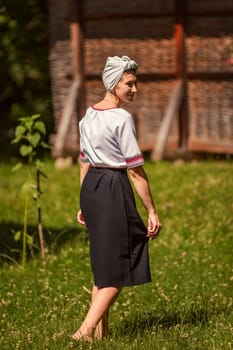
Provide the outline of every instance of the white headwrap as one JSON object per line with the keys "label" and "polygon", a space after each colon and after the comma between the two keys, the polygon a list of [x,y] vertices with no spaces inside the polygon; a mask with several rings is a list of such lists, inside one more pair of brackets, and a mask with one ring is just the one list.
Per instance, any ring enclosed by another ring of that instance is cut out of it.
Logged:
{"label": "white headwrap", "polygon": [[120,80],[121,77],[124,72],[128,70],[132,70],[136,72],[138,64],[133,60],[126,56],[118,57],[119,56],[114,56],[112,57],[108,57],[103,71],[102,73],[102,77],[105,88],[109,91],[113,90]]}

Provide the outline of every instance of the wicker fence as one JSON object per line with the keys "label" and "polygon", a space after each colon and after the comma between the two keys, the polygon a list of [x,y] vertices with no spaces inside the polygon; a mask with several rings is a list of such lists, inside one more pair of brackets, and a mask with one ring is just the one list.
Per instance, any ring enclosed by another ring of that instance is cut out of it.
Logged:
{"label": "wicker fence", "polygon": [[[86,78],[84,83],[86,100],[86,105],[91,105],[103,96],[104,91],[100,76],[107,56],[120,55],[125,54],[135,59],[139,65],[139,91],[136,101],[130,108],[136,120],[139,142],[143,150],[151,150],[154,145],[157,134],[159,130],[166,106],[174,88],[177,76],[177,45],[174,33],[174,28],[177,18],[177,1],[163,0],[139,0],[135,2],[116,2],[112,0],[85,0],[82,4],[81,23],[84,36],[84,40],[82,48],[83,68]],[[187,146],[190,151],[233,153],[233,67],[227,63],[230,48],[233,43],[233,17],[229,14],[233,13],[233,3],[229,0],[218,1],[200,0],[194,1],[188,0],[184,2],[185,51],[184,72],[188,81],[187,86],[188,125],[189,135]],[[53,102],[56,128],[58,128],[66,98],[73,79],[71,63],[71,51],[69,30],[71,1],[50,0],[50,23],[51,41],[50,58]],[[175,150],[179,145],[179,136],[178,117],[175,116],[166,147]],[[76,143],[77,151],[78,137],[77,128],[78,120],[81,116],[74,114],[67,139],[70,145]]]}

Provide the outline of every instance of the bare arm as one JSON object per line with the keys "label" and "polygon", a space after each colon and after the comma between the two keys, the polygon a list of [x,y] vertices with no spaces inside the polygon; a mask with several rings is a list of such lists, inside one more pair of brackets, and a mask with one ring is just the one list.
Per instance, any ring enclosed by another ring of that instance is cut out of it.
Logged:
{"label": "bare arm", "polygon": [[[81,161],[79,161],[80,167],[80,186],[82,186],[83,182],[84,179],[90,167],[90,165],[89,163],[85,163]],[[80,209],[77,214],[77,219],[80,224],[85,225],[85,221],[83,215],[81,211],[81,209]]]}
{"label": "bare arm", "polygon": [[155,238],[159,233],[160,230],[162,226],[158,217],[151,193],[151,192],[148,179],[143,167],[141,166],[140,166],[130,169],[129,170],[129,174],[132,181],[134,187],[137,193],[148,213],[148,237],[151,239]]}
{"label": "bare arm", "polygon": [[82,186],[83,181],[90,167],[90,164],[89,163],[85,163],[81,161],[79,161],[80,167],[80,185]]}

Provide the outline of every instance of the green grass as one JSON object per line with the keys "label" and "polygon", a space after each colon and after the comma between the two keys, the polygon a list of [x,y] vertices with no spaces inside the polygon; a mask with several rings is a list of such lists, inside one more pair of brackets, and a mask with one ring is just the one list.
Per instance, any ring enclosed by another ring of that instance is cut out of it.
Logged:
{"label": "green grass", "polygon": [[[112,309],[110,320],[110,337],[101,343],[87,344],[74,344],[69,337],[78,327],[87,310],[90,296],[87,291],[92,286],[89,262],[89,250],[86,232],[76,222],[76,215],[79,191],[77,166],[61,171],[55,171],[52,161],[47,161],[45,170],[49,177],[42,185],[44,191],[42,207],[43,220],[49,252],[46,267],[41,263],[37,249],[33,259],[30,258],[24,271],[18,263],[20,246],[14,242],[12,232],[22,227],[23,219],[23,198],[20,191],[20,186],[24,181],[26,172],[10,173],[11,165],[0,164],[0,196],[1,200],[0,249],[1,258],[0,277],[0,349],[6,350],[10,349],[57,350],[62,349],[147,350],[168,350],[185,349],[222,350],[233,349],[233,319],[232,304],[233,286],[232,257],[233,221],[233,165],[232,161],[176,163],[163,162],[155,163],[147,162],[145,166],[151,182],[152,191],[164,226],[160,236],[157,240],[150,242],[150,258],[153,283],[131,288],[125,288]],[[36,235],[36,212],[34,203],[31,203],[29,215],[30,233]],[[146,219],[145,211],[137,200],[141,215]],[[11,262],[7,256],[14,258],[16,262]]]}

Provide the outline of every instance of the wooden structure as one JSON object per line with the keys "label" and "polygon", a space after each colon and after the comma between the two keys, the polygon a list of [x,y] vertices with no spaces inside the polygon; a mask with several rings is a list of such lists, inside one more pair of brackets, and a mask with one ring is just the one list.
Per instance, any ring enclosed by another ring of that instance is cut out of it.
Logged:
{"label": "wooden structure", "polygon": [[53,138],[55,157],[71,155],[75,158],[78,154],[78,121],[82,117],[85,107],[98,101],[104,94],[101,73],[107,56],[120,55],[128,55],[138,62],[139,93],[134,103],[127,107],[135,117],[139,142],[143,151],[151,151],[152,159],[159,159],[171,153],[196,152],[233,153],[233,67],[227,63],[233,41],[233,0],[212,1],[208,0],[142,0],[123,2],[118,2],[111,0],[50,0],[50,57],[52,93],[55,121],[55,134]]}

